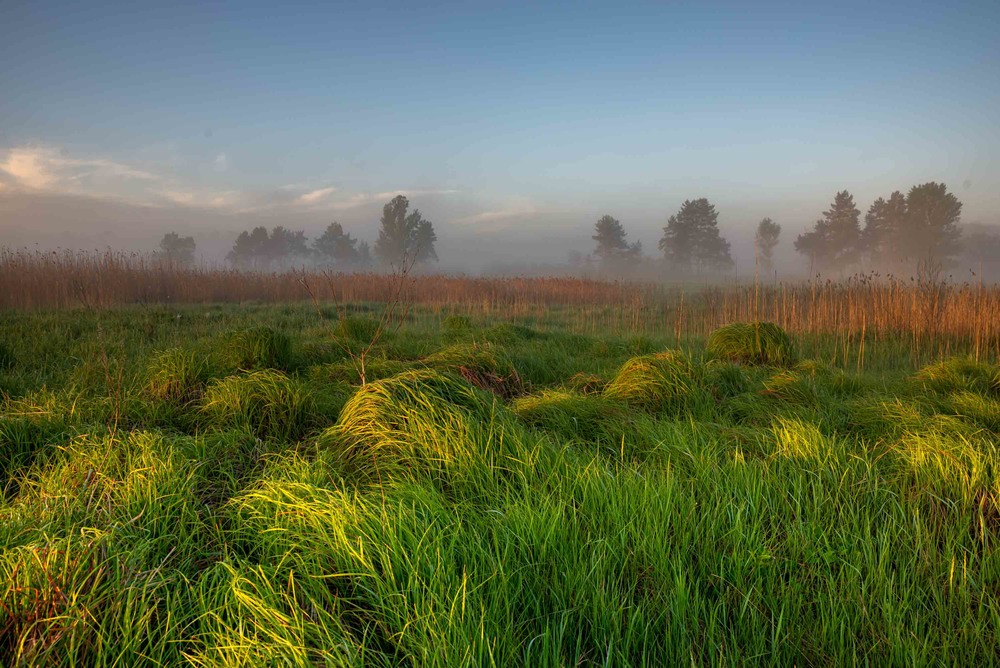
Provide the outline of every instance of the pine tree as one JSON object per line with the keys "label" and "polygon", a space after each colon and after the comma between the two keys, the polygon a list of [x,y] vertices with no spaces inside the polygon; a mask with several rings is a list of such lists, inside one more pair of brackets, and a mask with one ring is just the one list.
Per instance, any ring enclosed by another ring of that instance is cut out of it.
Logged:
{"label": "pine tree", "polygon": [[948,192],[945,184],[930,182],[911,188],[906,197],[906,211],[904,221],[904,231],[900,239],[900,245],[904,258],[916,262],[919,276],[934,279],[961,249],[961,231],[958,226],[961,214],[962,204],[954,195]]}
{"label": "pine tree", "polygon": [[899,249],[904,228],[906,209],[905,199],[901,192],[895,190],[888,199],[878,198],[871,206],[865,217],[865,226],[861,234],[860,242],[862,258],[874,264],[883,265],[899,260]]}
{"label": "pine tree", "polygon": [[852,196],[847,190],[837,193],[830,209],[823,213],[824,217],[816,222],[813,230],[799,236],[795,243],[796,250],[809,256],[811,264],[817,270],[842,270],[857,261],[861,234],[859,220],[860,212],[856,207]]}
{"label": "pine tree", "polygon": [[659,244],[659,248],[669,264],[680,269],[689,270],[694,264],[698,269],[707,268],[719,268],[732,265],[729,243],[720,235],[717,222],[718,216],[714,206],[705,198],[694,200],[686,200],[677,214],[670,217]]}
{"label": "pine tree", "polygon": [[326,229],[313,243],[313,249],[318,259],[325,263],[329,263],[339,266],[351,265],[357,262],[358,258],[357,240],[352,238],[350,234],[345,233],[342,226],[339,222],[333,222]]}

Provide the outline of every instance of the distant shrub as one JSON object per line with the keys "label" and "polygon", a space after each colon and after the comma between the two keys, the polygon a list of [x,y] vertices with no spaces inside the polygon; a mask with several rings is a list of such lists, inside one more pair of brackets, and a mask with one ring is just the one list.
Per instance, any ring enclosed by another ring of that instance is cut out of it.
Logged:
{"label": "distant shrub", "polygon": [[192,351],[175,348],[159,352],[154,355],[147,367],[145,388],[148,395],[158,400],[177,402],[185,402],[195,399],[200,395],[208,374],[208,366],[206,360]]}
{"label": "distant shrub", "polygon": [[778,365],[786,365],[794,362],[795,355],[792,340],[784,330],[775,324],[767,322],[753,322],[749,323],[733,323],[714,330],[710,335],[706,346],[708,353],[714,357],[740,363]]}
{"label": "distant shrub", "polygon": [[640,356],[628,360],[620,369],[614,378],[605,388],[604,396],[649,410],[665,410],[678,408],[686,404],[693,389],[692,369],[689,360],[681,353],[674,350],[652,355]]}
{"label": "distant shrub", "polygon": [[510,357],[501,349],[488,344],[455,344],[424,358],[424,364],[433,369],[452,372],[461,376],[473,385],[479,388],[507,398],[521,394],[523,387],[520,377]]}
{"label": "distant shrub", "polygon": [[229,368],[244,371],[263,369],[287,369],[291,360],[291,341],[287,334],[269,327],[255,327],[231,332],[222,338],[219,355]]}
{"label": "distant shrub", "polygon": [[244,428],[262,438],[267,437],[279,440],[293,440],[301,437],[313,424],[315,417],[315,401],[301,382],[276,370],[260,370],[241,375],[232,376],[212,382],[207,388],[203,397],[202,410],[213,426]]}
{"label": "distant shrub", "polygon": [[927,389],[943,393],[959,391],[966,391],[982,394],[1000,394],[1000,367],[968,357],[953,357],[923,367],[912,378]]}

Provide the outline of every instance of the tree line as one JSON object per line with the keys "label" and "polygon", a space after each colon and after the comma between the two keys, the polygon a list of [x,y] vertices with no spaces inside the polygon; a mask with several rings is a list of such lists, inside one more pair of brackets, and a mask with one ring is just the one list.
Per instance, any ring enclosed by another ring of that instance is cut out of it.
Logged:
{"label": "tree line", "polygon": [[[897,190],[887,198],[880,197],[869,207],[863,226],[853,196],[846,190],[837,193],[831,205],[809,230],[797,236],[793,247],[808,260],[810,273],[828,273],[868,267],[877,267],[897,271],[915,271],[918,276],[934,279],[964,251],[970,257],[982,256],[982,246],[993,248],[1000,242],[984,233],[977,233],[976,248],[962,245],[959,224],[962,204],[942,183],[930,182],[911,188],[905,196]],[[658,246],[668,271],[684,274],[725,269],[733,265],[729,242],[720,235],[717,210],[706,198],[684,201],[677,213],[668,219]],[[592,238],[595,243],[593,255],[603,270],[615,273],[627,272],[643,260],[641,242],[629,243],[624,226],[611,215],[604,215],[596,222]],[[779,243],[782,226],[765,217],[757,225],[754,238],[755,258],[765,272],[774,271],[774,252]]]}
{"label": "tree line", "polygon": [[[373,250],[366,241],[360,241],[345,231],[339,222],[331,222],[320,236],[310,242],[302,230],[291,230],[279,225],[269,230],[261,226],[240,233],[226,257],[227,261],[236,268],[267,271],[305,263],[315,266],[333,268],[339,271],[353,271],[371,268],[377,262],[386,267],[414,266],[437,261],[435,246],[437,239],[432,223],[423,218],[418,208],[409,213],[409,200],[400,194],[384,205],[378,236]],[[172,232],[165,235],[160,244],[159,258],[176,265],[189,266],[194,262],[195,243],[193,237],[182,237]]]}

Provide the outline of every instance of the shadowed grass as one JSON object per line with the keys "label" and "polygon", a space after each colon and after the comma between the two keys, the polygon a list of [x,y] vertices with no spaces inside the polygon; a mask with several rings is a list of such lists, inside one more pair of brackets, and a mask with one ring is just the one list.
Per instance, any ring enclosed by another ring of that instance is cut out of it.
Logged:
{"label": "shadowed grass", "polygon": [[741,363],[774,365],[778,366],[790,364],[795,361],[794,347],[791,339],[785,331],[773,323],[765,322],[752,322],[750,323],[733,323],[716,329],[709,335],[706,346],[708,354],[717,358]]}

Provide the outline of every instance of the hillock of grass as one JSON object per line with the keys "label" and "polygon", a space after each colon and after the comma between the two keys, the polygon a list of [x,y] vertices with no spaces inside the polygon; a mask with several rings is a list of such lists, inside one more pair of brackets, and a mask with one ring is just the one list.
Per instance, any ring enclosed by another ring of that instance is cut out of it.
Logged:
{"label": "hillock of grass", "polygon": [[925,366],[913,375],[913,380],[924,388],[940,393],[966,391],[981,394],[992,394],[1000,396],[1000,366],[976,360],[970,357],[952,357]]}
{"label": "hillock of grass", "polygon": [[179,403],[184,403],[195,400],[200,396],[208,376],[208,362],[196,352],[178,348],[174,348],[155,353],[147,366],[145,389],[147,395],[158,400]]}
{"label": "hillock of grass", "polygon": [[291,363],[291,340],[287,334],[271,327],[262,326],[232,331],[221,338],[217,345],[216,354],[221,363],[227,368],[242,371],[248,371],[264,369],[288,369]]}
{"label": "hillock of grass", "polygon": [[502,348],[488,344],[455,344],[426,357],[422,362],[429,368],[458,375],[480,389],[488,391],[505,398],[510,398],[523,392],[523,384],[511,358]]}
{"label": "hillock of grass", "polygon": [[791,339],[783,329],[773,323],[767,322],[752,322],[748,323],[733,323],[714,330],[709,336],[706,346],[707,353],[713,357],[738,363],[782,366],[794,363],[795,359],[794,345]]}
{"label": "hillock of grass", "polygon": [[696,389],[691,362],[684,354],[677,351],[667,351],[662,353],[634,357],[625,363],[604,390],[604,396],[610,399],[621,401],[632,406],[652,411],[664,411],[677,410],[686,405]]}
{"label": "hillock of grass", "polygon": [[281,372],[273,370],[261,370],[216,380],[209,384],[205,391],[200,408],[207,425],[244,429],[260,437],[278,440],[298,440],[316,423],[316,403],[302,382]]}
{"label": "hillock of grass", "polygon": [[477,389],[460,377],[427,369],[410,371],[363,386],[345,403],[338,424],[322,433],[319,446],[331,449],[344,466],[366,480],[377,480],[381,476],[410,476],[445,471],[455,471],[483,464],[501,453],[512,441],[494,438],[496,430],[510,429],[513,425],[505,408],[493,395]]}

